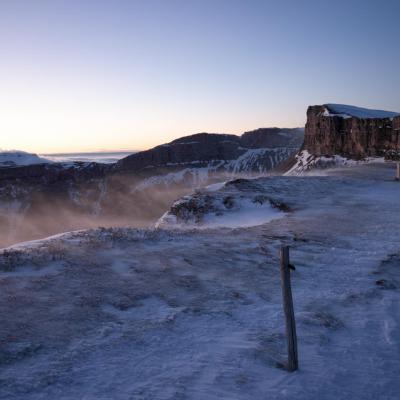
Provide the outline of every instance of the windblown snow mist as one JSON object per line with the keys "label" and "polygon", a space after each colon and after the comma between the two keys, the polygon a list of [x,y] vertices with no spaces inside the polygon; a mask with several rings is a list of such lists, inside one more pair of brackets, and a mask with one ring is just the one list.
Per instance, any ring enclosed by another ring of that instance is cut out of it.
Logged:
{"label": "windblown snow mist", "polygon": [[55,177],[50,171],[39,166],[37,171],[20,170],[21,179],[15,177],[15,172],[3,179],[0,194],[0,248],[24,241],[33,240],[68,231],[99,227],[135,227],[139,228],[151,226],[166,212],[177,199],[207,185],[237,178],[247,178],[265,175],[265,171],[243,173],[236,170],[222,169],[220,172],[216,166],[192,167],[173,166],[148,170],[140,173],[110,173],[109,167],[94,163],[80,168],[56,171]]}
{"label": "windblown snow mist", "polygon": [[133,227],[140,228],[152,226],[169,208],[174,201],[181,196],[188,193],[192,189],[180,187],[168,190],[157,188],[148,189],[139,193],[131,192],[123,193],[121,191],[88,205],[80,204],[79,206],[69,198],[47,193],[34,193],[20,201],[0,202],[0,247],[6,247],[20,242],[39,239],[63,232],[100,227]]}

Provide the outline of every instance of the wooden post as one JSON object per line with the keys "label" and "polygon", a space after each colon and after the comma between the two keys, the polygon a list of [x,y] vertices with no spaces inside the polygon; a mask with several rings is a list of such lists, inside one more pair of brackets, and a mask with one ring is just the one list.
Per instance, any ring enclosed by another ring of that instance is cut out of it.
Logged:
{"label": "wooden post", "polygon": [[282,246],[280,250],[280,262],[281,282],[283,301],[283,305],[286,322],[286,331],[288,343],[288,362],[287,369],[290,371],[294,371],[298,369],[297,337],[296,333],[296,329],[292,295],[290,275],[290,268],[295,268],[290,265],[289,254],[289,246]]}
{"label": "wooden post", "polygon": [[396,180],[399,181],[400,181],[400,162],[397,162],[396,175]]}

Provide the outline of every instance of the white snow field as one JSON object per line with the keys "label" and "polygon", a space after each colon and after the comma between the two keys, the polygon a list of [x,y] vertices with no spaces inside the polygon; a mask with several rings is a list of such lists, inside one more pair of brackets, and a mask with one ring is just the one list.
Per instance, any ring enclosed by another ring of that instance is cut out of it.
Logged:
{"label": "white snow field", "polygon": [[400,113],[396,112],[381,110],[377,110],[358,107],[349,105],[337,104],[325,104],[326,107],[325,116],[339,116],[345,118],[350,118],[352,117],[365,119],[382,118],[392,118],[400,115]]}
{"label": "white snow field", "polygon": [[358,166],[371,163],[376,164],[386,162],[384,157],[368,157],[358,160],[347,158],[340,155],[324,156],[317,156],[308,152],[307,150],[302,150],[297,154],[295,156],[295,163],[285,174],[286,176],[307,175],[319,175],[323,174],[320,170],[342,167]]}
{"label": "white snow field", "polygon": [[[71,233],[2,250],[0,256],[0,399],[171,400],[186,400],[353,399],[398,399],[400,391],[400,212],[400,183],[394,181],[394,165],[379,163],[323,171],[325,176],[267,177],[250,181],[251,188],[288,207],[283,216],[254,227],[175,230],[100,229]],[[291,374],[278,366],[285,362],[286,348],[280,286],[278,251],[282,244],[291,245],[291,260],[297,269],[291,274],[299,347],[299,370]],[[243,186],[230,193],[234,200],[243,196]],[[208,191],[214,196],[226,185]]]}
{"label": "white snow field", "polygon": [[36,154],[22,151],[18,150],[5,150],[7,151],[0,150],[0,167],[21,166],[36,164],[50,163],[50,160],[42,157],[40,157]]}

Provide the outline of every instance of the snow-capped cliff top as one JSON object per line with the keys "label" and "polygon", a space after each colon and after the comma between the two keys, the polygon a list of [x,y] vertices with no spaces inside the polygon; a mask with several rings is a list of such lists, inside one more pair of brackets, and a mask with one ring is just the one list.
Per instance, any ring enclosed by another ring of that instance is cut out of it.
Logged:
{"label": "snow-capped cliff top", "polygon": [[36,154],[17,150],[9,150],[7,151],[0,151],[0,167],[19,166],[23,166],[27,165],[36,164],[50,163],[51,161],[47,159],[40,157]]}
{"label": "snow-capped cliff top", "polygon": [[396,116],[400,116],[400,113],[396,112],[370,109],[353,106],[349,105],[337,104],[324,104],[324,107],[326,107],[325,116],[340,116],[344,118],[351,118],[351,117],[368,119],[373,118],[392,118]]}

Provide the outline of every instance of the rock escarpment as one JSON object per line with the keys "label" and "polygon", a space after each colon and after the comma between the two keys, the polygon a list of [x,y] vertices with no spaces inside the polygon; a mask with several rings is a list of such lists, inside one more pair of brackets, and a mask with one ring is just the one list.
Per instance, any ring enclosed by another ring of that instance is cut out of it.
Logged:
{"label": "rock escarpment", "polygon": [[385,156],[392,157],[394,153],[400,153],[400,113],[365,109],[357,107],[334,104],[322,105],[310,106],[307,111],[307,118],[303,149],[315,156],[328,156],[339,155],[350,158],[357,159],[368,157],[380,157]]}
{"label": "rock escarpment", "polygon": [[[206,164],[211,162],[220,161],[226,162],[236,160],[250,150],[259,149],[272,149],[283,148],[292,151],[300,147],[303,140],[304,133],[302,129],[262,128],[254,131],[246,132],[241,136],[222,134],[215,134],[201,133],[184,137],[163,145],[158,146],[152,149],[131,155],[119,161],[114,168],[114,172],[139,172],[149,168],[166,167],[171,167],[175,165],[190,164]],[[268,164],[268,157],[266,157],[264,170],[271,169],[273,165]],[[252,169],[259,172],[260,165],[250,167],[249,173]]]}

